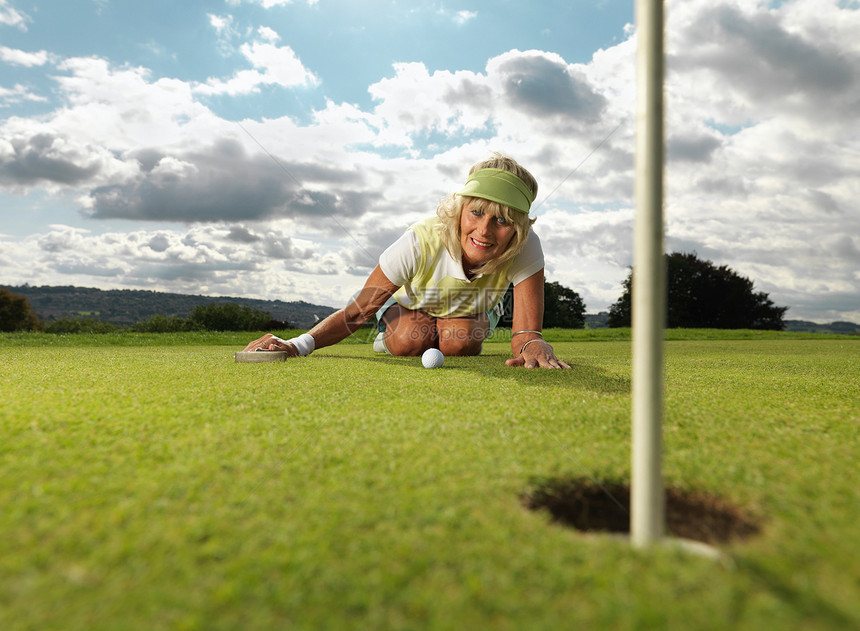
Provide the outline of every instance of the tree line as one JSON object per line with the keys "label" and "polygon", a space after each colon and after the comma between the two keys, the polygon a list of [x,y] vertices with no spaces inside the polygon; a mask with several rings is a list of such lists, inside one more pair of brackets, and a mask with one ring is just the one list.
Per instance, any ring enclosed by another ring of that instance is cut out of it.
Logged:
{"label": "tree line", "polygon": [[298,328],[307,328],[336,310],[335,309],[302,301],[287,301],[224,296],[218,297],[134,289],[104,289],[70,286],[13,286],[0,284],[0,288],[25,297],[29,300],[32,310],[37,313],[44,326],[56,319],[90,317],[117,325],[133,325],[146,320],[155,315],[188,317],[194,308],[200,305],[232,302],[270,313],[275,320],[287,321]]}
{"label": "tree line", "polygon": [[[701,328],[781,330],[785,328],[784,315],[788,308],[775,305],[764,292],[755,291],[752,281],[738,274],[725,265],[717,267],[709,261],[699,259],[695,253],[675,253],[664,255],[667,283],[666,326],[670,328]],[[544,327],[585,328],[585,305],[578,293],[555,282],[545,282],[544,300],[545,304]],[[633,269],[622,284],[623,294],[610,308],[607,321],[607,327],[631,327]],[[500,326],[511,326],[512,289],[505,296],[507,318],[500,319]]]}
{"label": "tree line", "polygon": [[[785,326],[783,317],[788,308],[776,306],[766,293],[755,291],[751,280],[736,273],[725,265],[717,267],[713,263],[699,259],[694,253],[675,253],[664,256],[666,266],[667,294],[666,327],[671,328],[705,328],[728,329],[782,330]],[[610,307],[608,323],[609,327],[627,327],[631,326],[633,269],[623,283],[624,291],[618,301]]]}
{"label": "tree line", "polygon": [[273,320],[269,312],[234,303],[214,303],[195,307],[187,318],[156,314],[143,321],[129,325],[120,325],[90,317],[80,318],[60,318],[43,324],[31,310],[27,299],[0,288],[0,331],[9,332],[25,330],[31,330],[57,334],[78,333],[108,333],[123,330],[146,333],[160,333],[208,330],[213,331],[259,331],[292,328],[288,322]]}
{"label": "tree line", "polygon": [[[788,307],[776,306],[765,292],[755,291],[752,281],[738,274],[725,265],[719,267],[690,253],[675,252],[665,256],[667,279],[667,327],[778,330],[785,329],[784,315]],[[164,332],[198,330],[253,331],[289,328],[288,322],[272,320],[269,312],[234,303],[218,303],[196,306],[188,317],[156,315],[125,328],[140,332]],[[37,330],[60,333],[83,332],[104,332],[122,327],[90,318],[65,318],[42,325],[24,297],[0,288],[0,331]],[[556,282],[544,281],[544,328],[585,328],[585,303],[577,292]],[[632,288],[632,268],[622,285],[623,295],[610,307],[607,325],[611,327],[629,327],[631,322]],[[510,287],[504,299],[505,313],[498,326],[511,327],[512,291]]]}

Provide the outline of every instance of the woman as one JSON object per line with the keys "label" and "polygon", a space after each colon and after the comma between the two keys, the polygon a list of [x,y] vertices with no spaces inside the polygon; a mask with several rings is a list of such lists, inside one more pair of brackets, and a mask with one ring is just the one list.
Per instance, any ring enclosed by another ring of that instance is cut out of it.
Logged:
{"label": "woman", "polygon": [[342,341],[376,314],[380,331],[373,349],[399,356],[418,356],[429,348],[437,348],[445,355],[479,355],[483,340],[491,334],[499,319],[498,308],[509,285],[513,283],[513,322],[511,347],[514,357],[505,361],[509,366],[569,368],[568,364],[556,358],[552,346],[542,339],[544,261],[539,238],[529,231],[534,221],[527,215],[538,190],[534,176],[512,159],[498,153],[471,168],[464,188],[441,203],[435,216],[413,226],[383,253],[358,296],[348,306],[325,319],[304,335],[286,341],[270,334],[250,343],[244,350],[285,350],[291,358]]}

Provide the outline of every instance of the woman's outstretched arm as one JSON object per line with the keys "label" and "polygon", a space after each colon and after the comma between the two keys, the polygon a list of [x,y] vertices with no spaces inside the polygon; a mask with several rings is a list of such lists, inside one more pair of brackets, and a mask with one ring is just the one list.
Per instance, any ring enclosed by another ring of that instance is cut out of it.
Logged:
{"label": "woman's outstretched arm", "polygon": [[[330,315],[315,326],[307,333],[312,339],[312,350],[336,344],[349,336],[369,320],[399,288],[388,280],[378,265],[371,273],[359,294],[345,307]],[[246,345],[245,351],[266,350],[286,351],[290,357],[299,356],[301,347],[310,343],[304,336],[287,341],[267,333],[262,337]]]}

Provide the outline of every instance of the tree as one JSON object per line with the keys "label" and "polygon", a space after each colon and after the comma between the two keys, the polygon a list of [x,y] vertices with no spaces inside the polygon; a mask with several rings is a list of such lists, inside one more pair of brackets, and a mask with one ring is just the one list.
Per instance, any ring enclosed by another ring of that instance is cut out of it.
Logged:
{"label": "tree", "polygon": [[[754,292],[752,281],[738,274],[725,265],[716,268],[710,261],[700,260],[695,253],[675,253],[665,256],[667,275],[667,327],[739,329],[737,328],[780,330],[784,328],[783,316],[788,307],[776,307],[765,292]],[[608,326],[613,327],[623,327],[631,325],[632,281],[632,270],[623,284],[624,291],[618,301],[610,307]]]}
{"label": "tree", "polygon": [[549,328],[553,327],[564,328],[585,328],[585,305],[578,293],[556,282],[544,282],[544,311],[543,326]]}
{"label": "tree", "polygon": [[5,290],[0,290],[0,331],[7,332],[26,330],[39,330],[40,324],[38,317],[31,309],[30,304],[26,297],[21,296]]}
{"label": "tree", "polygon": [[231,303],[200,305],[194,308],[189,318],[192,324],[200,328],[216,331],[262,331],[272,319],[270,313],[244,306],[231,302]]}
{"label": "tree", "polygon": [[[544,309],[543,326],[547,328],[553,327],[566,328],[584,328],[585,322],[585,305],[578,293],[555,282],[544,281]],[[509,287],[503,300],[504,306],[504,314],[499,322],[499,327],[512,327],[513,297],[513,288]]]}
{"label": "tree", "polygon": [[616,303],[610,306],[607,322],[607,326],[612,328],[623,327],[630,327],[632,320],[632,269],[628,276],[622,284],[623,290],[622,294]]}
{"label": "tree", "polygon": [[45,325],[43,329],[45,333],[54,334],[78,334],[82,333],[97,334],[103,334],[112,333],[118,331],[120,327],[112,323],[92,318],[63,318],[54,320]]}
{"label": "tree", "polygon": [[152,333],[160,333],[183,332],[194,330],[196,328],[194,323],[187,319],[176,316],[167,317],[160,314],[155,314],[144,321],[135,323],[131,326],[131,330],[135,332]]}

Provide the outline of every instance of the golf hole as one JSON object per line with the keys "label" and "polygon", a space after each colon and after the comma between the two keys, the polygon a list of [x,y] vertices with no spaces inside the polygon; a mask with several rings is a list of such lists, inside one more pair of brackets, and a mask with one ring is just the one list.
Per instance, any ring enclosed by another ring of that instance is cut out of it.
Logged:
{"label": "golf hole", "polygon": [[[524,506],[533,511],[548,511],[554,521],[583,532],[630,533],[630,487],[619,482],[602,482],[584,478],[550,478],[534,483],[521,497]],[[686,491],[669,487],[666,491],[666,529],[669,536],[715,545],[744,540],[759,534],[761,522],[740,508],[721,498],[702,491]]]}

